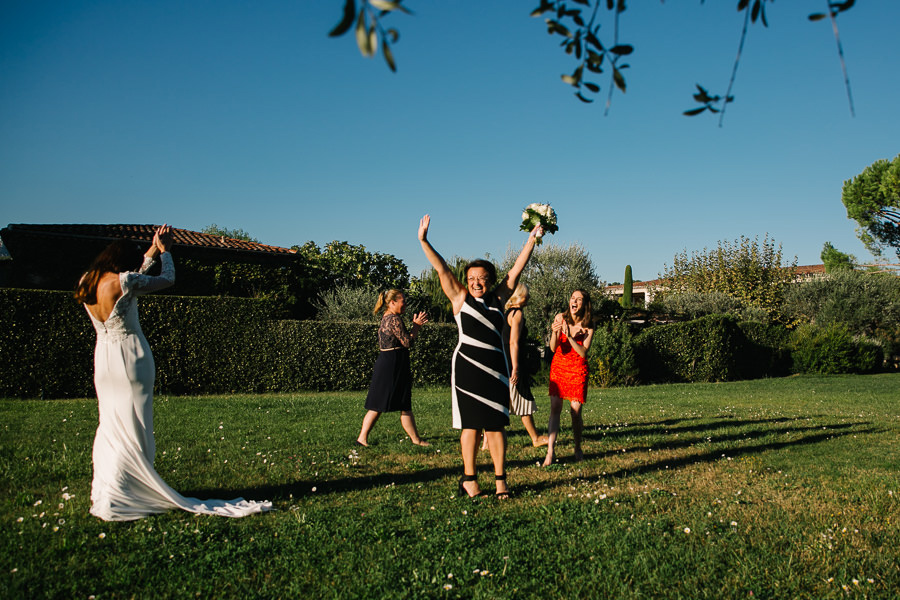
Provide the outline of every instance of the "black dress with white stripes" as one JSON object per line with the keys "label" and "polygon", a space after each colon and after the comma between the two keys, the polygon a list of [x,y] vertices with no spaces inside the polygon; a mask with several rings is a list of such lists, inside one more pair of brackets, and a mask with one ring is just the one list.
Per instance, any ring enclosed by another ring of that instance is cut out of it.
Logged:
{"label": "black dress with white stripes", "polygon": [[452,393],[453,427],[457,429],[483,429],[489,431],[499,431],[509,425],[509,377],[502,333],[505,319],[497,294],[493,291],[480,298],[475,298],[467,292],[463,306],[455,317],[459,332],[459,341],[453,355],[452,366]]}

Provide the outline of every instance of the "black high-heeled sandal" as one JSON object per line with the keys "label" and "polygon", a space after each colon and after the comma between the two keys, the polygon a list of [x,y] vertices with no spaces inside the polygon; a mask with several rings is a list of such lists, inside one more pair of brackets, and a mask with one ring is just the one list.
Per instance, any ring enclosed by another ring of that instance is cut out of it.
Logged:
{"label": "black high-heeled sandal", "polygon": [[[495,497],[502,500],[508,499],[511,497],[511,493],[507,486],[507,490],[505,492],[495,491]],[[501,481],[506,482],[506,474],[502,475],[495,475],[495,481]]]}
{"label": "black high-heeled sandal", "polygon": [[460,477],[458,487],[458,494],[460,497],[477,498],[483,494],[470,495],[464,486],[464,482],[477,481],[476,475],[467,475],[465,474]]}

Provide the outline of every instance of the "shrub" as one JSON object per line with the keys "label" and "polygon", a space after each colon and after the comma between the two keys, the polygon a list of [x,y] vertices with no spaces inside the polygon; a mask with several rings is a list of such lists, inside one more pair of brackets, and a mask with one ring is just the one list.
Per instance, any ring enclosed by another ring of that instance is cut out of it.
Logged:
{"label": "shrub", "polygon": [[669,294],[662,296],[654,307],[661,312],[680,315],[693,319],[712,314],[737,314],[744,305],[740,300],[722,292],[688,292]]}
{"label": "shrub", "polygon": [[687,322],[656,326],[648,329],[637,337],[637,360],[641,379],[650,382],[699,382],[722,381],[738,378],[737,360],[733,350],[737,342],[743,337],[733,318],[720,315],[711,315]]}
{"label": "shrub", "polygon": [[791,371],[790,332],[784,325],[749,321],[738,322],[739,327],[744,338],[736,349],[738,374],[739,379],[748,379],[787,376]]}
{"label": "shrub", "polygon": [[826,277],[790,286],[785,296],[784,310],[792,318],[798,321],[814,323],[821,326],[844,324],[851,333],[858,336],[862,335],[880,340],[889,356],[900,354],[900,277],[889,274],[874,274],[857,271],[840,271]]}
{"label": "shrub", "polygon": [[635,340],[627,322],[621,320],[613,323],[598,326],[594,334],[590,350],[589,360],[590,370],[590,383],[603,387],[609,387],[623,385],[633,385],[637,383],[639,371],[635,347]]}
{"label": "shrub", "polygon": [[803,373],[835,374],[848,373],[865,373],[877,370],[883,362],[883,353],[880,346],[862,338],[855,338],[846,325],[839,323],[835,323],[827,326],[803,325],[794,331],[791,342],[794,372]]}
{"label": "shrub", "polygon": [[315,303],[317,311],[315,320],[328,321],[348,321],[377,322],[381,316],[374,315],[373,311],[378,295],[382,291],[366,286],[352,286],[344,284],[321,293],[319,301]]}

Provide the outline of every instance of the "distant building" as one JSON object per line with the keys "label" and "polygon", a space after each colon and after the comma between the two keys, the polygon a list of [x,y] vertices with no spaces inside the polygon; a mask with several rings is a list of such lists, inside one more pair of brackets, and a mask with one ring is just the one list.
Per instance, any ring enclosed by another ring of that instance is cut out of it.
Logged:
{"label": "distant building", "polygon": [[[279,286],[283,289],[290,284],[294,287],[292,294],[300,298],[308,296],[304,288],[309,282],[308,267],[296,250],[182,229],[173,229],[174,237],[173,253],[176,263],[176,284],[171,293],[182,295],[220,295],[245,296],[264,295]],[[10,266],[0,265],[0,285],[7,287],[71,291],[94,258],[113,240],[125,238],[134,240],[143,248],[149,248],[157,225],[116,224],[11,224],[0,231],[3,246],[11,258],[4,261]],[[255,288],[233,283],[241,278],[239,271],[248,268],[256,274],[265,273],[263,285],[254,280]],[[231,269],[231,279],[222,276],[223,265]]]}

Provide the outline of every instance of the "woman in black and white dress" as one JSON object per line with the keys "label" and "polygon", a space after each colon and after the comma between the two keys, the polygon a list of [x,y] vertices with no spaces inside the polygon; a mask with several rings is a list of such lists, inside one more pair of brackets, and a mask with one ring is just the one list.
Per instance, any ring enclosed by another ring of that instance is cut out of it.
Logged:
{"label": "woman in black and white dress", "polygon": [[431,218],[426,214],[420,221],[418,236],[425,255],[438,274],[443,291],[451,303],[459,331],[459,341],[453,355],[451,380],[452,396],[452,423],[454,428],[462,430],[460,438],[464,472],[459,484],[459,493],[474,497],[482,494],[476,478],[476,457],[482,429],[487,439],[494,468],[497,496],[504,498],[509,496],[505,471],[506,438],[505,429],[509,422],[509,376],[502,335],[505,320],[503,307],[518,283],[519,278],[533,251],[536,238],[544,232],[540,226],[534,229],[513,266],[501,282],[497,285],[495,266],[487,260],[477,260],[468,264],[465,269],[466,285],[459,282],[441,255],[435,250],[427,239]]}
{"label": "woman in black and white dress", "polygon": [[378,330],[379,356],[376,361],[365,405],[367,412],[364,417],[360,433],[356,441],[357,445],[368,446],[368,436],[372,428],[382,413],[399,411],[402,426],[414,444],[422,446],[430,446],[418,434],[411,406],[411,391],[412,383],[409,350],[417,336],[419,330],[427,321],[426,315],[423,311],[414,315],[412,331],[408,332],[401,316],[405,309],[405,296],[401,290],[391,289],[379,295],[373,313],[385,310]]}

